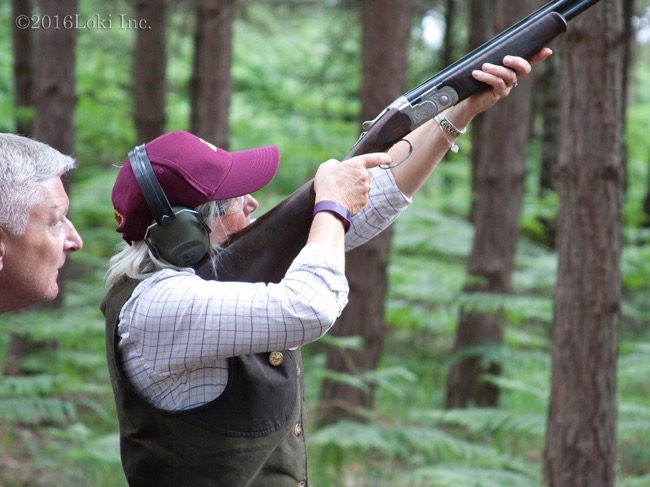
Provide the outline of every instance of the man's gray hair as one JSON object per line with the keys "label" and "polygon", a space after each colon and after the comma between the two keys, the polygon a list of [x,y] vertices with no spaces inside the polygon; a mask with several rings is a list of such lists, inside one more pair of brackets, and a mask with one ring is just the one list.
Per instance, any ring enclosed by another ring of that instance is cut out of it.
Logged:
{"label": "man's gray hair", "polygon": [[75,166],[75,161],[70,157],[62,154],[48,145],[29,138],[13,134],[0,133],[0,225],[13,235],[20,235],[24,233],[30,213],[33,207],[41,203],[43,195],[40,183],[55,177],[60,177]]}

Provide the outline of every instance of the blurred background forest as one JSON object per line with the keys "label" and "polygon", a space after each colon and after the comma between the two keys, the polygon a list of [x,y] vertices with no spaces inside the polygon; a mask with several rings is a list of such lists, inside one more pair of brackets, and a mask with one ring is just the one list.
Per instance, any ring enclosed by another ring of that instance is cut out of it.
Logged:
{"label": "blurred background forest", "polygon": [[[469,292],[467,285],[476,221],[472,220],[472,162],[475,125],[459,141],[460,153],[448,155],[406,214],[394,225],[387,266],[385,309],[374,296],[362,299],[381,308],[382,347],[373,366],[342,371],[328,366],[332,348],[346,359],[367,346],[359,336],[330,336],[304,349],[307,401],[313,424],[309,425],[310,476],[316,486],[542,486],[551,384],[552,333],[558,257],[552,223],[558,216],[558,193],[551,188],[541,189],[545,134],[538,119],[553,89],[539,79],[530,96],[532,109],[529,134],[525,147],[525,183],[509,292]],[[71,218],[84,240],[84,249],[67,260],[63,300],[53,305],[0,316],[0,486],[61,486],[116,487],[125,485],[120,466],[116,416],[104,356],[104,321],[98,307],[105,291],[102,279],[120,238],[114,229],[110,192],[118,167],[138,140],[134,91],[134,48],[138,31],[122,23],[138,16],[128,0],[79,0],[77,8],[74,127],[71,152],[79,163],[69,183]],[[263,213],[312,177],[320,161],[345,157],[359,135],[362,35],[359,2],[352,0],[238,0],[233,11],[231,91],[227,141],[232,151],[265,144],[279,144],[283,156],[279,175],[258,195]],[[617,340],[616,486],[626,487],[650,486],[650,306],[650,221],[647,204],[650,176],[650,82],[650,17],[648,0],[625,1],[627,20],[634,31],[633,55],[626,59],[631,78],[625,104],[625,194],[622,207],[621,306]],[[413,87],[468,51],[478,3],[459,0],[413,0],[408,32],[406,86]],[[164,131],[191,129],[191,87],[196,28],[196,2],[182,0],[167,3]],[[12,32],[17,18],[10,2],[2,2],[0,10],[0,132],[20,132],[21,124],[34,118],[34,107],[17,107]],[[477,313],[498,314],[502,340],[457,351],[454,344],[460,318]],[[470,357],[485,365],[479,381],[491,387],[491,398],[474,397],[457,404],[451,397],[453,366]],[[330,401],[345,400],[350,390],[363,391],[363,400],[331,415]],[[328,392],[326,383],[346,386],[345,392]],[[368,278],[360,284],[371,289],[376,280]],[[483,1],[488,13],[495,3]]]}

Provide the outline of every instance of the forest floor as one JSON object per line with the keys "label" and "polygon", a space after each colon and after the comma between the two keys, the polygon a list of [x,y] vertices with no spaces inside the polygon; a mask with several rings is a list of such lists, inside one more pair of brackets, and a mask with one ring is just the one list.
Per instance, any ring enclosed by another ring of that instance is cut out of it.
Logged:
{"label": "forest floor", "polygon": [[33,461],[34,454],[46,448],[48,444],[48,436],[34,428],[16,425],[8,425],[0,424],[0,436],[3,440],[0,444],[0,487],[49,487],[60,485],[58,475],[50,469],[34,466]]}

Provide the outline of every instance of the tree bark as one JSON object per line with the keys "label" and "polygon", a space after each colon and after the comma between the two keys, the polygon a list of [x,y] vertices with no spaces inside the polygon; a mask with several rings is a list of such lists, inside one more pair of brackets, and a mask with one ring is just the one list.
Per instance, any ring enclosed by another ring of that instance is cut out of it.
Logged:
{"label": "tree bark", "polygon": [[621,2],[602,2],[572,23],[572,27],[561,43],[562,60],[561,91],[562,135],[558,166],[558,188],[560,199],[558,226],[558,276],[555,294],[552,357],[552,380],[544,465],[545,481],[549,486],[604,487],[614,485],[616,454],[616,385],[617,331],[621,306],[621,271],[620,267],[622,222],[621,212],[623,179],[622,160],[624,123],[622,119],[624,29]]}
{"label": "tree bark", "polygon": [[[474,139],[476,204],[474,210],[475,235],[468,265],[469,282],[463,287],[466,293],[512,294],[511,279],[519,230],[520,211],[524,192],[526,151],[529,137],[532,85],[532,79],[522,79],[513,94],[484,114],[479,139]],[[502,344],[504,323],[500,312],[463,311],[460,315],[454,348],[454,352],[465,356],[452,365],[448,379],[445,406],[449,408],[465,407],[471,404],[494,407],[498,402],[498,389],[494,385],[484,382],[480,377],[486,373],[496,375],[500,374],[500,365],[494,361],[486,362],[482,353],[474,347]],[[501,31],[534,9],[534,0],[527,0],[514,3],[508,0],[496,0],[495,31]]]}
{"label": "tree bark", "polygon": [[457,0],[446,0],[445,19],[445,29],[443,46],[442,57],[442,62],[443,68],[451,64],[455,59],[454,53],[455,51],[455,46],[453,33],[454,33],[453,25],[457,17]]}
{"label": "tree bark", "polygon": [[[375,369],[382,353],[385,333],[383,320],[387,281],[386,271],[389,258],[392,232],[390,228],[371,241],[347,254],[346,259],[346,272],[350,285],[350,295],[349,304],[330,333],[337,336],[361,336],[363,340],[362,349],[357,352],[341,351],[333,346],[327,349],[326,368],[341,373],[356,374]],[[361,121],[374,118],[382,109],[406,90],[408,48],[410,35],[412,0],[361,0],[362,29],[362,68]],[[325,380],[322,389],[320,422],[325,425],[344,418],[360,420],[363,416],[359,408],[370,408],[374,403],[374,386],[370,384],[363,390],[332,380]]]}
{"label": "tree bark", "polygon": [[[75,70],[77,30],[73,29],[47,27],[45,23],[36,32],[34,96],[35,114],[33,125],[33,137],[65,154],[73,154],[75,137],[75,109],[77,100]],[[41,18],[63,19],[78,12],[78,0],[39,0]],[[64,267],[59,275],[59,294],[53,301],[37,305],[44,308],[57,308],[61,306],[65,295],[65,283],[71,270],[69,265]],[[64,178],[64,188],[68,189],[70,182],[68,178]]]}
{"label": "tree bark", "polygon": [[[558,56],[553,56],[544,62],[541,75],[537,77],[537,84],[539,88],[536,93],[536,100],[543,123],[541,146],[541,163],[539,181],[539,196],[543,197],[548,194],[556,191],[557,156],[558,152],[560,132],[559,87],[560,61]],[[544,228],[544,233],[541,237],[541,241],[549,248],[554,248],[557,236],[557,222],[556,218],[541,217],[540,221]]]}
{"label": "tree bark", "polygon": [[[470,9],[469,20],[470,30],[468,42],[468,52],[478,47],[493,36],[495,27],[494,22],[495,0],[470,0]],[[475,222],[476,198],[477,186],[476,175],[481,141],[486,140],[488,136],[484,131],[486,130],[488,125],[485,119],[485,114],[481,113],[472,121],[471,137],[472,141],[471,158],[470,156],[472,166],[471,177],[471,189],[472,199],[468,218],[470,222]]]}
{"label": "tree bark", "polygon": [[141,28],[137,28],[133,71],[134,75],[135,111],[134,115],[137,144],[145,143],[164,133],[166,122],[165,97],[166,87],[166,37],[165,32],[168,4],[167,0],[136,0],[135,5],[135,19]]}
{"label": "tree bark", "polygon": [[229,133],[229,105],[232,89],[231,67],[232,61],[232,29],[235,7],[235,0],[199,0],[196,12],[196,27],[194,52],[193,73],[190,83],[191,105],[191,132],[200,137],[211,142],[224,149],[228,149]]}
{"label": "tree bark", "polygon": [[[74,132],[75,108],[77,99],[75,73],[76,29],[42,28],[37,30],[35,100],[36,111],[32,136],[65,154],[72,154],[74,150]],[[77,0],[39,0],[41,18],[61,18],[78,13]]]}
{"label": "tree bark", "polygon": [[[33,30],[28,28],[19,28],[15,21],[12,30],[14,59],[13,66],[15,93],[14,102],[16,109],[16,132],[29,137],[32,133],[32,127],[34,114],[33,99],[34,60],[33,47],[34,42]],[[12,0],[13,19],[18,19],[25,15],[30,19],[33,13],[32,0]]]}
{"label": "tree bark", "polygon": [[[76,29],[48,28],[44,24],[36,31],[35,48],[34,94],[35,116],[33,122],[33,137],[65,154],[72,154],[74,150],[74,116],[77,97],[75,73]],[[11,334],[5,359],[4,374],[21,374],[19,365],[22,358],[46,348],[56,348],[55,342],[39,342],[30,337]],[[78,12],[76,0],[39,0],[40,18],[63,19]],[[58,279],[59,294],[53,301],[37,304],[31,308],[53,309],[62,307],[70,266],[68,265],[62,269]],[[27,71],[22,71],[22,76],[30,78],[28,62],[24,67]],[[30,82],[24,78],[21,84],[23,88]],[[31,50],[31,46],[20,55],[27,55]],[[67,189],[69,182],[66,178],[64,185]],[[25,91],[25,100],[31,99]],[[24,15],[31,15],[31,5],[28,12]],[[27,4],[23,4],[20,8],[28,8]]]}

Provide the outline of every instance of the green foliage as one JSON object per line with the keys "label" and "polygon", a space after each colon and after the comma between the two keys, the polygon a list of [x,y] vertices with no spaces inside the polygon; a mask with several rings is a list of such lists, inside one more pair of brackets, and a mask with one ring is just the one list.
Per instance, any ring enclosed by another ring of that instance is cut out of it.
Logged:
{"label": "green foliage", "polygon": [[57,392],[55,377],[45,375],[17,377],[0,377],[0,422],[37,425],[46,424],[64,424],[76,418],[76,409],[74,403],[51,395]]}
{"label": "green foliage", "polygon": [[[330,158],[342,159],[355,141],[358,129],[355,122],[358,111],[357,89],[360,69],[350,67],[358,56],[357,21],[334,9],[326,15],[319,7],[315,8],[323,14],[318,22],[314,22],[313,11],[292,10],[290,14],[280,7],[274,15],[269,15],[269,8],[257,3],[247,8],[245,18],[236,23],[235,58],[242,61],[233,65],[233,94],[231,112],[232,147],[236,148],[275,143],[282,149],[282,162],[278,175],[269,188],[285,193],[292,191],[312,177],[318,164]],[[282,22],[277,22],[277,16],[285,16]]]}
{"label": "green foliage", "polygon": [[469,468],[464,465],[450,465],[443,464],[433,467],[426,467],[416,470],[405,476],[403,485],[425,485],[431,487],[540,487],[544,485],[522,472],[513,472],[506,469],[491,469]]}
{"label": "green foliage", "polygon": [[[316,483],[335,486],[334,479],[345,478],[345,470],[358,463],[372,462],[373,468],[365,471],[365,485],[492,485],[496,479],[513,478],[526,483],[509,485],[535,485],[538,471],[513,459],[477,438],[485,436],[488,431],[494,432],[505,429],[510,433],[524,432],[528,435],[532,428],[536,433],[544,430],[544,418],[535,417],[527,423],[514,415],[509,422],[499,411],[475,411],[467,410],[458,412],[426,411],[419,415],[416,411],[410,415],[408,425],[394,421],[387,425],[382,425],[380,421],[375,421],[372,425],[347,422],[342,422],[321,429],[310,437],[311,447],[319,450],[317,455],[328,460],[320,460],[329,468],[325,472],[318,470]],[[458,462],[469,462],[492,472],[484,479],[471,476],[476,467],[461,466]],[[431,477],[432,472],[455,471],[458,484],[447,484],[447,476]],[[468,428],[474,426],[477,433],[476,438],[464,437],[458,431],[458,427]],[[391,470],[399,467],[406,471],[397,478],[391,475]]]}

